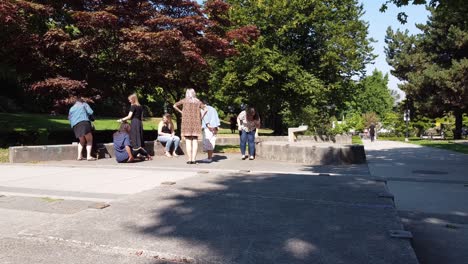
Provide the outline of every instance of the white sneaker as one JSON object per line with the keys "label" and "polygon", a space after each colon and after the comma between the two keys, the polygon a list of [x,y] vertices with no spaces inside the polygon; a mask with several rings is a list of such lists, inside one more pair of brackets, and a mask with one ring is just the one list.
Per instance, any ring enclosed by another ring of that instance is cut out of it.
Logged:
{"label": "white sneaker", "polygon": [[204,163],[211,163],[212,161],[212,159],[206,158],[201,161]]}

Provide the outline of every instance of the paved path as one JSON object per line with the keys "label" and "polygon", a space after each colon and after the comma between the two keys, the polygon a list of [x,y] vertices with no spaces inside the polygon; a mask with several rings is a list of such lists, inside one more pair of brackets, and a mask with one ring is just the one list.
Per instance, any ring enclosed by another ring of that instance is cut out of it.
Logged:
{"label": "paved path", "polygon": [[[416,256],[408,240],[390,236],[390,230],[402,230],[403,226],[399,220],[392,201],[385,197],[385,184],[370,177],[366,164],[353,166],[311,166],[262,160],[240,161],[239,157],[226,154],[212,164],[186,165],[183,158],[171,159],[158,157],[154,161],[122,165],[110,160],[91,162],[66,161],[35,164],[1,165],[0,194],[4,194],[0,201],[0,263],[101,263],[105,264],[128,263],[204,263],[243,263],[269,264],[274,263],[357,263],[387,264],[394,263],[417,264]],[[90,208],[103,201],[111,206],[104,209]]]}
{"label": "paved path", "polygon": [[373,176],[382,177],[388,180],[387,184],[389,189],[395,196],[395,202],[400,215],[406,227],[413,232],[414,238],[413,244],[421,264],[437,264],[441,263],[462,264],[468,263],[468,155],[445,150],[392,141],[364,141],[370,171]]}

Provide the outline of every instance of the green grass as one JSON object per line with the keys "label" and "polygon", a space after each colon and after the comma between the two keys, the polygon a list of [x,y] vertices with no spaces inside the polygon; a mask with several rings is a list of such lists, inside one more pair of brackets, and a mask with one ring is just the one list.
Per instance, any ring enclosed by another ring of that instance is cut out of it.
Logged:
{"label": "green grass", "polygon": [[[66,115],[51,116],[44,114],[30,114],[20,113],[16,114],[4,113],[0,113],[0,131],[28,131],[30,130],[35,131],[41,129],[46,129],[50,131],[57,130],[69,130],[71,129]],[[119,118],[111,117],[103,117],[97,116],[94,124],[97,130],[118,130],[119,124],[116,120]],[[143,124],[144,130],[157,130],[161,118],[145,118]],[[229,122],[225,121],[221,121],[221,126],[218,134],[231,134]],[[268,135],[274,132],[270,129],[260,128],[259,133],[263,135]],[[174,119],[174,125],[176,123]]]}
{"label": "green grass", "polygon": [[[20,113],[16,114],[4,113],[0,113],[0,131],[23,131],[45,129],[50,131],[55,130],[66,130],[71,129],[66,115],[51,116],[42,114],[28,114]],[[118,130],[119,124],[116,120],[119,118],[99,117],[99,115],[94,123],[97,130]],[[144,129],[147,130],[153,130],[157,129],[159,122],[162,118],[146,118],[143,123]]]}
{"label": "green grass", "polygon": [[59,199],[47,197],[42,197],[41,200],[42,200],[49,203],[61,201],[63,201],[63,199]]}
{"label": "green grass", "polygon": [[5,163],[9,162],[8,153],[8,148],[0,148],[0,163]]}
{"label": "green grass", "polygon": [[215,148],[215,152],[224,153],[240,153],[240,145],[216,145]]}
{"label": "green grass", "polygon": [[410,143],[418,144],[419,145],[443,149],[454,151],[466,154],[468,154],[468,145],[467,145],[456,143],[450,140],[429,140],[414,139],[410,140]]}
{"label": "green grass", "polygon": [[355,135],[353,136],[352,137],[352,144],[361,145],[363,145],[362,139],[359,137],[361,136]]}
{"label": "green grass", "polygon": [[[448,150],[454,151],[466,154],[468,154],[468,145],[456,143],[452,140],[432,140],[422,139],[415,137],[411,137],[413,138],[409,138],[409,143],[415,144],[423,146],[431,147]],[[404,142],[404,137],[388,137],[390,138],[384,137],[386,138],[381,138],[379,139],[386,140],[400,141]]]}

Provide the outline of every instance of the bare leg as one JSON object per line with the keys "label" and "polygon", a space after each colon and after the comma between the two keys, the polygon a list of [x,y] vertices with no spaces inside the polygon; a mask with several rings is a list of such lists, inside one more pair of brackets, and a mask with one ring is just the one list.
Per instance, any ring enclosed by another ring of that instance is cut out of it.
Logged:
{"label": "bare leg", "polygon": [[94,158],[91,156],[91,152],[92,148],[93,138],[92,133],[89,133],[85,135],[86,145],[87,155],[87,159],[89,160]]}
{"label": "bare leg", "polygon": [[192,160],[192,138],[190,137],[185,137],[186,145],[186,152],[188,156],[188,161],[191,162]]}
{"label": "bare leg", "polygon": [[192,162],[195,162],[196,160],[197,153],[198,149],[198,142],[197,137],[192,137]]}
{"label": "bare leg", "polygon": [[207,151],[208,157],[208,159],[212,159],[213,155],[213,150],[209,150]]}
{"label": "bare leg", "polygon": [[86,143],[85,137],[83,136],[84,137],[79,137],[78,152],[78,154],[77,159],[79,160],[83,159],[83,157],[82,152],[84,147]]}

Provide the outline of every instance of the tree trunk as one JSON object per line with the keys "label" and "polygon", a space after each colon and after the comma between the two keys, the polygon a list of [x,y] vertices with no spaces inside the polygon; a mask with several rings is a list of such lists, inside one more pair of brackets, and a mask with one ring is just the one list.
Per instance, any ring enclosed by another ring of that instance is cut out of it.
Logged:
{"label": "tree trunk", "polygon": [[273,114],[273,130],[274,130],[273,134],[276,135],[283,135],[284,130],[282,117],[281,117],[279,113],[278,114],[277,112]]}
{"label": "tree trunk", "polygon": [[458,109],[454,111],[455,120],[455,124],[454,139],[461,139],[462,137],[463,116],[462,110]]}

